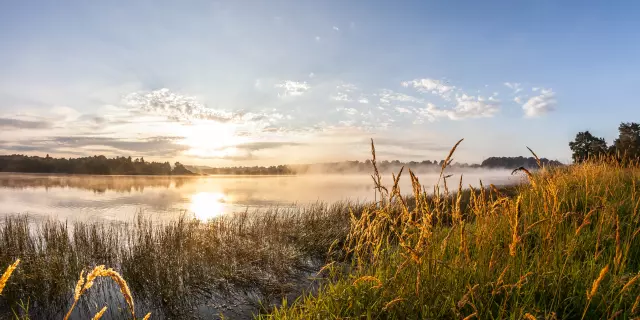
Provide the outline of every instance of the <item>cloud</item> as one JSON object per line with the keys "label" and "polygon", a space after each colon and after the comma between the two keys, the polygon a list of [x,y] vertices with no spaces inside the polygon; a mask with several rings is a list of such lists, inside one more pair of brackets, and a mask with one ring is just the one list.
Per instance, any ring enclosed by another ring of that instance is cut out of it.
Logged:
{"label": "cloud", "polygon": [[321,38],[320,36],[315,36],[315,41],[318,42],[322,39]]}
{"label": "cloud", "polygon": [[513,90],[514,92],[514,94],[516,94],[522,91],[522,87],[520,83],[510,82],[505,82],[504,85],[509,88]]}
{"label": "cloud", "polygon": [[431,93],[442,97],[447,98],[453,93],[456,88],[455,86],[449,85],[442,81],[428,78],[422,79],[416,79],[409,81],[405,81],[401,83],[402,86],[407,87],[412,87],[422,92]]}
{"label": "cloud", "polygon": [[283,147],[288,146],[297,146],[306,145],[303,143],[296,142],[274,141],[264,141],[262,142],[250,142],[236,145],[234,148],[244,150],[250,151],[250,152],[263,150],[268,149],[274,149]]}
{"label": "cloud", "polygon": [[340,31],[340,30],[337,26],[333,26],[333,30],[336,31]]}
{"label": "cloud", "polygon": [[[2,149],[22,152],[35,151],[54,153],[70,153],[82,155],[87,152],[79,152],[79,149],[86,149],[83,151],[88,151],[92,149],[104,151],[104,147],[107,147],[119,155],[123,152],[137,155],[165,157],[170,156],[175,156],[189,149],[188,146],[177,143],[183,137],[173,137],[161,136],[138,139],[130,139],[106,137],[64,136],[62,136],[45,139],[38,139],[11,141],[0,141],[0,148]],[[74,152],[67,151],[72,149]]]}
{"label": "cloud", "polygon": [[540,116],[555,110],[557,102],[555,98],[555,92],[551,89],[547,89],[541,88],[539,95],[529,98],[522,106],[526,117],[535,117]]}
{"label": "cloud", "polygon": [[404,139],[382,138],[374,138],[374,142],[376,146],[389,146],[398,147],[410,150],[430,151],[441,152],[450,150],[451,147],[448,145],[439,144],[432,142],[426,141],[422,138],[418,139]]}
{"label": "cloud", "polygon": [[335,109],[338,111],[343,111],[347,114],[350,115],[354,115],[358,114],[358,110],[354,108],[344,108],[340,107]]}
{"label": "cloud", "polygon": [[456,95],[455,100],[456,105],[452,108],[440,108],[429,102],[426,107],[416,109],[417,114],[423,119],[430,121],[434,121],[440,118],[448,118],[452,120],[460,120],[470,118],[481,118],[492,117],[499,112],[500,105],[498,100],[489,98],[489,99],[479,96],[471,96],[464,94],[460,95]]}
{"label": "cloud", "polygon": [[402,107],[396,107],[395,110],[400,113],[405,113],[409,114],[413,113],[412,111],[406,108]]}
{"label": "cloud", "polygon": [[491,117],[495,115],[499,110],[499,101],[494,99],[487,99],[481,96],[470,96],[464,94],[455,97],[457,104],[452,115],[451,113],[449,117],[454,120],[468,118]]}
{"label": "cloud", "polygon": [[0,129],[45,129],[53,127],[50,122],[42,121],[38,121],[24,120],[9,118],[0,118]]}
{"label": "cloud", "polygon": [[355,85],[351,83],[343,83],[336,86],[336,93],[332,95],[331,95],[330,99],[335,101],[348,102],[352,102],[356,99],[353,96],[355,92],[359,91],[359,88]]}
{"label": "cloud", "polygon": [[286,80],[282,82],[275,85],[276,88],[282,89],[282,92],[277,95],[285,97],[290,96],[300,96],[307,92],[311,87],[305,82],[301,82],[289,80]]}
{"label": "cloud", "polygon": [[369,102],[370,101],[366,98],[362,97],[359,100],[358,98],[358,102],[362,104],[368,104]]}
{"label": "cloud", "polygon": [[229,112],[207,108],[194,97],[181,95],[173,92],[166,88],[145,92],[137,92],[127,95],[124,99],[125,104],[142,112],[157,115],[165,116],[172,120],[186,122],[197,120],[208,120],[220,122],[227,122],[243,116],[243,114],[236,114]]}
{"label": "cloud", "polygon": [[395,92],[391,90],[387,89],[382,89],[377,95],[379,98],[380,103],[385,104],[389,104],[392,102],[400,102],[419,103],[423,103],[424,101],[423,99],[412,96],[406,94]]}

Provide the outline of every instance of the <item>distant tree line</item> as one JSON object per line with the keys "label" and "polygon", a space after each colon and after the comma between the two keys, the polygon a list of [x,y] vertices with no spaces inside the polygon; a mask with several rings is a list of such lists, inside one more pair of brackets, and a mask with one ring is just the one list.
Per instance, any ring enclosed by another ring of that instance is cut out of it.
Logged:
{"label": "distant tree line", "polygon": [[572,152],[573,162],[578,163],[592,159],[596,159],[604,157],[622,162],[631,161],[636,161],[640,160],[640,124],[631,122],[627,123],[622,122],[618,127],[619,135],[614,141],[612,145],[608,146],[604,138],[594,136],[588,131],[580,132],[576,135],[575,140],[570,142],[569,145]]}
{"label": "distant tree line", "polygon": [[204,174],[223,175],[292,175],[297,173],[290,167],[285,165],[280,165],[276,166],[267,166],[269,167],[261,166],[245,167],[241,166],[231,167],[209,168],[200,169],[199,171]]}
{"label": "distant tree line", "polygon": [[[531,168],[538,168],[537,160],[533,157],[524,157],[520,156],[518,157],[490,157],[484,160],[481,164],[481,168],[517,168],[522,167],[530,169]],[[540,161],[541,165],[545,167],[554,166],[560,166],[564,165],[560,162],[555,160],[550,160],[546,158],[541,158]]]}
{"label": "distant tree line", "polygon": [[[342,174],[349,173],[370,173],[372,168],[371,160],[361,161],[347,161],[327,163],[268,166],[254,166],[214,167],[185,166],[177,161],[172,168],[169,162],[148,162],[141,158],[122,157],[110,158],[101,155],[97,156],[77,158],[59,158],[17,155],[0,156],[0,172],[56,173],[108,175],[191,175],[195,173],[217,175],[286,175],[320,173]],[[512,169],[520,167],[531,168],[537,168],[537,163],[534,157],[491,157],[486,159],[479,164],[455,163],[450,164],[449,168],[454,170],[477,169],[481,168],[492,169]],[[397,172],[403,166],[415,171],[438,172],[445,160],[431,160],[402,162],[398,160],[383,160],[377,162],[378,169],[382,172]],[[561,166],[560,162],[544,158],[540,159],[544,166]]]}
{"label": "distant tree line", "polygon": [[75,158],[53,158],[48,155],[46,157],[19,155],[6,155],[0,157],[0,172],[52,173],[84,174],[107,175],[189,175],[194,174],[177,161],[172,168],[169,162],[147,162],[141,157],[134,160],[130,157],[124,157],[108,158],[102,155],[89,157]]}
{"label": "distant tree line", "polygon": [[[241,166],[231,167],[212,168],[208,167],[188,167],[193,171],[199,172],[205,174],[248,175],[284,175],[320,173],[327,174],[370,173],[372,168],[371,160],[361,161],[347,161],[327,163],[287,165],[272,166],[268,167],[261,166],[245,167]],[[518,156],[520,157],[491,157],[486,159],[480,164],[452,163],[449,168],[453,170],[477,169],[481,168],[490,169],[501,169],[499,168],[512,169],[521,167],[530,168],[537,168],[537,163],[535,158]],[[432,160],[402,162],[398,160],[389,161],[387,160],[377,161],[377,165],[380,172],[397,172],[402,167],[410,168],[415,171],[438,172],[444,163],[444,160]],[[560,166],[564,164],[557,161],[541,158],[541,163],[545,166]]]}

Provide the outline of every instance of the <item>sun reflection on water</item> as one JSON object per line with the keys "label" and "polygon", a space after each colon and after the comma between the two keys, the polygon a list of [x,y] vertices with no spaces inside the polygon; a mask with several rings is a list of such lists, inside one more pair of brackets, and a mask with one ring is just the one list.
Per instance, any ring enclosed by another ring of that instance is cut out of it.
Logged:
{"label": "sun reflection on water", "polygon": [[225,204],[227,200],[224,194],[215,192],[201,192],[191,196],[190,211],[194,213],[195,217],[196,218],[202,221],[206,221],[215,218],[224,214],[225,212]]}

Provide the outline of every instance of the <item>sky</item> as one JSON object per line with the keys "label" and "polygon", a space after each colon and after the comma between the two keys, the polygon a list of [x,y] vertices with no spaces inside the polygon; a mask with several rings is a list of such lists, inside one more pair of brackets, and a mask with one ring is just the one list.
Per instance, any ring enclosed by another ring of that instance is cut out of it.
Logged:
{"label": "sky", "polygon": [[640,76],[640,3],[633,1],[355,1],[236,1],[11,1],[0,3],[0,153],[66,157],[95,155],[143,157],[147,160],[178,161],[189,164],[219,166],[290,164],[369,159],[371,138],[375,140],[378,159],[412,161],[444,159],[455,142],[464,138],[454,157],[456,162],[477,163],[490,156],[529,156],[527,145],[540,156],[570,162],[569,143],[579,131],[588,130],[612,143],[621,122],[640,121],[640,106],[636,97]]}

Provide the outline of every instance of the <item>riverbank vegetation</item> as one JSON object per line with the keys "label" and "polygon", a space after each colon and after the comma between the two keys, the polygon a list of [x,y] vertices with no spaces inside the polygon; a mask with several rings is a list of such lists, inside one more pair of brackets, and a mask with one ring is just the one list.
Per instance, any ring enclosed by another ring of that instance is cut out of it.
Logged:
{"label": "riverbank vegetation", "polygon": [[[544,168],[534,173],[523,170],[530,180],[529,184],[518,186],[517,196],[508,196],[495,189],[485,190],[474,190],[469,205],[463,208],[458,197],[448,198],[449,190],[436,190],[435,204],[424,201],[427,197],[418,178],[408,171],[413,183],[413,200],[402,197],[397,185],[398,173],[389,189],[378,187],[383,200],[375,206],[367,208],[358,216],[352,216],[344,251],[348,256],[348,264],[331,263],[322,270],[332,280],[315,295],[309,295],[288,303],[263,318],[280,319],[333,319],[337,318],[432,319],[438,318],[491,319],[622,319],[640,316],[640,168],[636,159],[622,162],[611,158],[599,158],[568,167]],[[381,181],[377,173],[374,180]]]}

